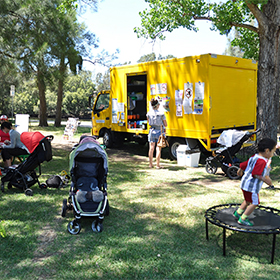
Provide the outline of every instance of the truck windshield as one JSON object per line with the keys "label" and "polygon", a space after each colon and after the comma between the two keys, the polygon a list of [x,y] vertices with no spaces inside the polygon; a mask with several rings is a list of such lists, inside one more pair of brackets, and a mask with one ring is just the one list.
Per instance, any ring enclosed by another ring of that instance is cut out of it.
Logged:
{"label": "truck windshield", "polygon": [[95,112],[99,112],[103,110],[108,108],[109,106],[109,94],[101,94],[96,98],[98,98],[96,102],[94,110]]}

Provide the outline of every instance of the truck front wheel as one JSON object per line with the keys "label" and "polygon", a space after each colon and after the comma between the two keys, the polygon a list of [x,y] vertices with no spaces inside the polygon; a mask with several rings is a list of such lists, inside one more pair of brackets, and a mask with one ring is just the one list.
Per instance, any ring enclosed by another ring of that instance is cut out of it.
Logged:
{"label": "truck front wheel", "polygon": [[179,145],[185,144],[187,143],[183,140],[185,139],[179,138],[170,138],[169,141],[169,154],[171,159],[176,160],[177,160],[177,149]]}
{"label": "truck front wheel", "polygon": [[103,136],[103,143],[106,147],[111,148],[113,145],[113,139],[112,135],[110,131],[106,129]]}

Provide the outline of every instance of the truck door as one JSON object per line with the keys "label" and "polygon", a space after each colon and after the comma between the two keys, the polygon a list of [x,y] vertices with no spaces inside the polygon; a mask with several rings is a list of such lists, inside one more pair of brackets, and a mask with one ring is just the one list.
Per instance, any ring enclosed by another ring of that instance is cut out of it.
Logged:
{"label": "truck door", "polygon": [[97,97],[94,106],[93,110],[92,123],[92,135],[101,136],[100,131],[105,128],[110,129],[111,125],[111,116],[110,103],[110,99],[109,92],[101,92]]}

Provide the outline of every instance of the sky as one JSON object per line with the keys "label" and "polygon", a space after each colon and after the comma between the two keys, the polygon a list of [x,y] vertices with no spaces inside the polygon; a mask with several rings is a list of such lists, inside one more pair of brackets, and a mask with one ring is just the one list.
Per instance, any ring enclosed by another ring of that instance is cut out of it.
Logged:
{"label": "sky", "polygon": [[[222,54],[226,49],[228,40],[226,36],[210,30],[211,23],[204,21],[197,21],[196,24],[199,28],[199,32],[190,31],[186,29],[182,28],[175,30],[171,33],[165,33],[166,39],[163,41],[158,40],[153,44],[148,40],[137,37],[133,30],[134,27],[140,27],[141,23],[139,12],[149,7],[144,0],[104,0],[99,3],[97,12],[88,11],[84,14],[80,16],[79,21],[85,23],[89,30],[93,32],[99,40],[99,48],[92,51],[95,55],[103,49],[113,54],[118,48],[120,52],[117,60],[113,62],[116,64],[122,64],[129,61],[134,65],[141,56],[155,52],[156,56],[160,55],[165,56],[170,54],[178,58],[209,53]],[[90,63],[85,62],[84,67],[94,73],[101,72],[100,68]]]}

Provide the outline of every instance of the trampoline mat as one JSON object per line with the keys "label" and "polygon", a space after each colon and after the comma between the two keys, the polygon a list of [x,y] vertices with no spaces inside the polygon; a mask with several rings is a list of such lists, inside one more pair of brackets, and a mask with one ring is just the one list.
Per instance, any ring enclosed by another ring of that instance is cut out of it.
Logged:
{"label": "trampoline mat", "polygon": [[241,225],[237,223],[237,219],[233,217],[233,215],[234,211],[238,209],[238,207],[226,207],[228,208],[219,209],[216,213],[216,219],[220,221],[221,223],[237,228],[250,228],[255,230],[264,231],[262,232],[274,230],[280,227],[280,216],[276,214],[271,211],[267,211],[262,209],[256,208],[250,216],[248,216],[249,220],[253,222],[255,224],[252,226],[247,226]]}

